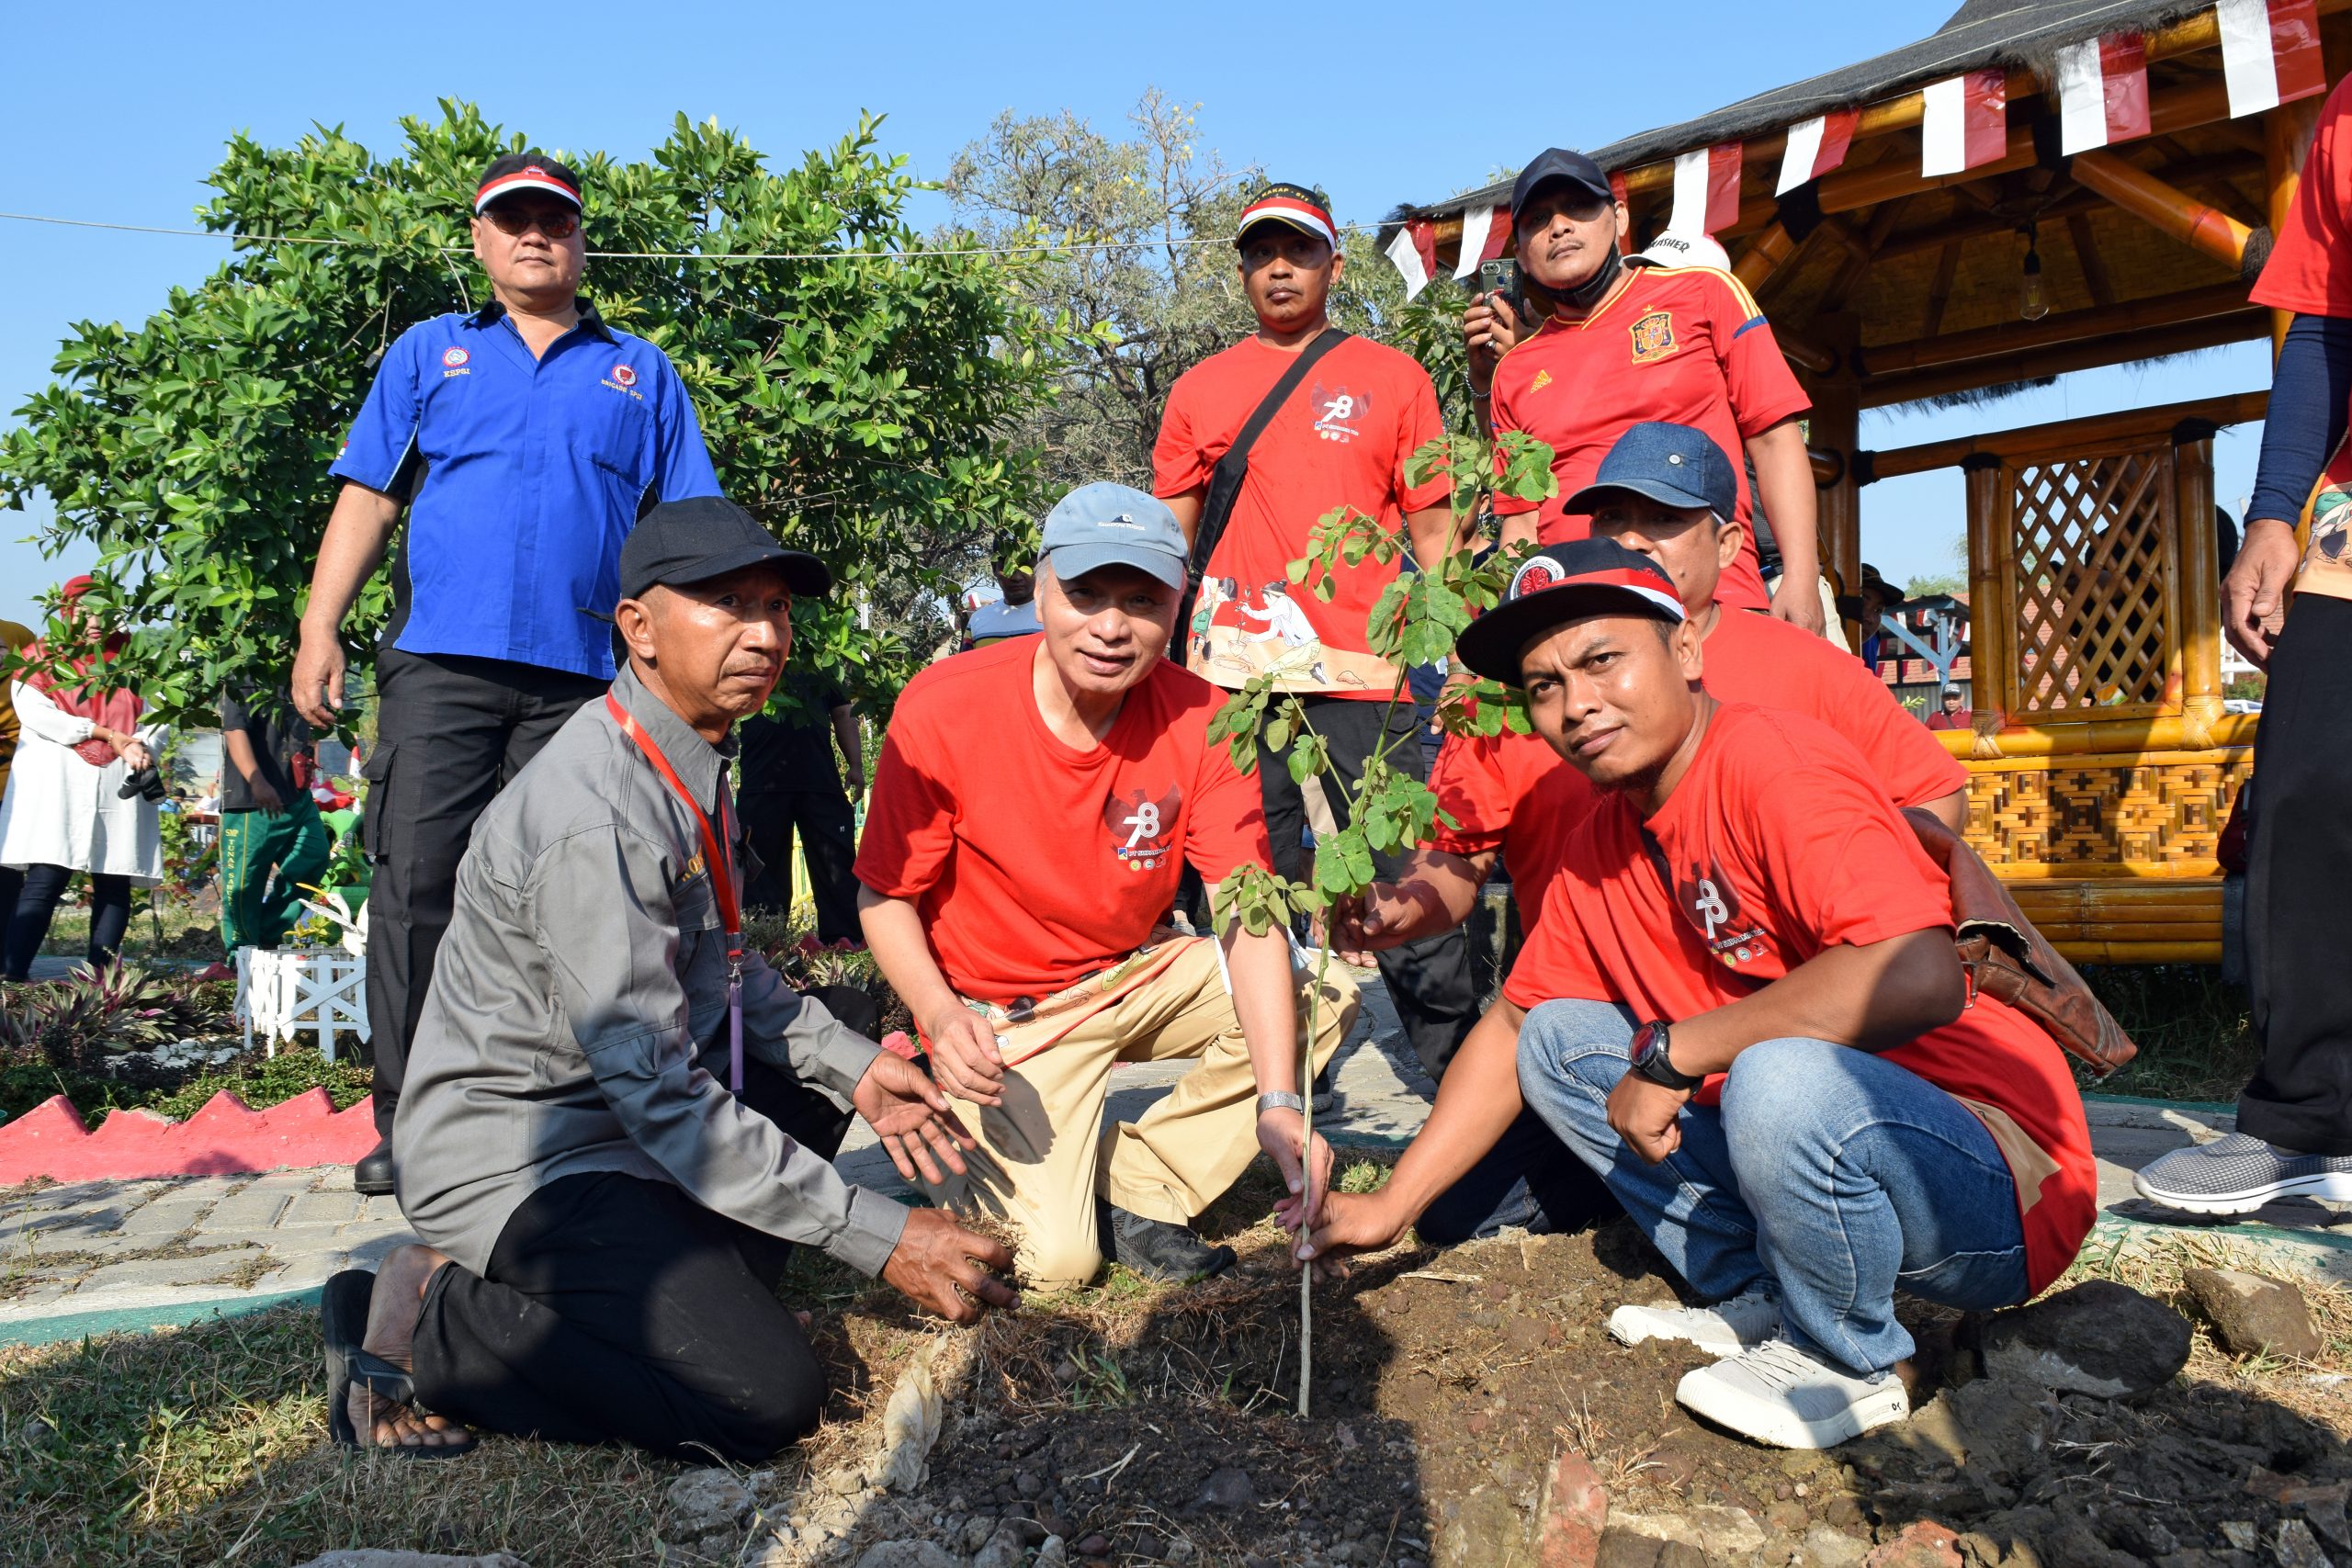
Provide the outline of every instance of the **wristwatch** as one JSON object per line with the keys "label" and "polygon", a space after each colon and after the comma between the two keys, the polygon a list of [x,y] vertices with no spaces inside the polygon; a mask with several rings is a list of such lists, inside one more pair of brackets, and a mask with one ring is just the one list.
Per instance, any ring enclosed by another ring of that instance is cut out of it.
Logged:
{"label": "wristwatch", "polygon": [[1282,1109],[1305,1113],[1306,1107],[1305,1100],[1296,1093],[1283,1091],[1270,1091],[1257,1096],[1256,1111],[1260,1116],[1271,1110]]}
{"label": "wristwatch", "polygon": [[1630,1046],[1631,1067],[1633,1071],[1663,1087],[1679,1091],[1692,1091],[1703,1082],[1703,1078],[1680,1073],[1672,1064],[1669,1054],[1669,1025],[1663,1020],[1654,1020],[1642,1025],[1633,1036]]}

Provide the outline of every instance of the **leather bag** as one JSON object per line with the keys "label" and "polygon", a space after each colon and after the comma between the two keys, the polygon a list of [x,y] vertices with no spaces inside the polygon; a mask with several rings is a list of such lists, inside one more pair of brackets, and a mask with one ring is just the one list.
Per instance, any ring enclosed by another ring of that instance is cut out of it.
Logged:
{"label": "leather bag", "polygon": [[2030,1017],[2067,1053],[2102,1077],[2133,1059],[2138,1049],[2070,964],[2044,940],[1976,852],[1939,820],[1923,810],[1909,807],[1903,813],[1925,852],[1948,874],[1955,943],[1973,995],[1991,996]]}

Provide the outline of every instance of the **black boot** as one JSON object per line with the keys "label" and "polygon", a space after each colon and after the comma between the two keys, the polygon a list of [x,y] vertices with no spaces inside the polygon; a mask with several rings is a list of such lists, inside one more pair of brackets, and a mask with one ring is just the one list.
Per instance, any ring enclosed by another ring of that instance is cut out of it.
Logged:
{"label": "black boot", "polygon": [[1148,1219],[1103,1201],[1099,1204],[1102,1229],[1108,1233],[1102,1251],[1126,1267],[1150,1279],[1165,1281],[1184,1281],[1218,1275],[1233,1266],[1238,1258],[1233,1247],[1205,1243],[1191,1226]]}
{"label": "black boot", "polygon": [[391,1195],[395,1190],[394,1169],[391,1148],[389,1140],[380,1140],[375,1149],[356,1162],[353,1168],[355,1191],[364,1195]]}

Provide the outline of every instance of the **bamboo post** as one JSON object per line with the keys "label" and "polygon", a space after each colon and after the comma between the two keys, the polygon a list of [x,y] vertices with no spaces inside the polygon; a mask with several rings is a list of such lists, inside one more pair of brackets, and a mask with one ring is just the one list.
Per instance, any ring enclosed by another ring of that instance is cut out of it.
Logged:
{"label": "bamboo post", "polygon": [[2198,728],[2208,727],[2222,714],[2220,660],[2222,629],[2214,499],[2211,426],[2201,422],[2187,422],[2175,433],[2176,506],[2178,542],[2177,585],[2178,656],[2183,716]]}
{"label": "bamboo post", "polygon": [[[2256,265],[2267,252],[2267,243],[2256,246],[2255,231],[2208,203],[2202,202],[2106,151],[2086,151],[2074,154],[2067,167],[2073,178],[2132,215],[2235,271],[2242,271],[2250,259]],[[2256,247],[2256,254],[2249,259],[2249,246]]]}
{"label": "bamboo post", "polygon": [[[1859,319],[1848,312],[1817,315],[1811,324],[1815,339],[1837,357],[1833,373],[1815,378],[1811,388],[1814,407],[1808,418],[1808,446],[1838,456],[1835,479],[1817,488],[1817,531],[1821,558],[1843,592],[1852,592],[1860,581],[1860,554],[1858,459],[1860,407],[1859,384],[1853,366],[1860,328]],[[1860,627],[1847,622],[1844,635],[1849,648],[1859,649]]]}
{"label": "bamboo post", "polygon": [[[2290,212],[2322,102],[2315,96],[2274,107],[2263,117],[2265,167],[2268,224],[2274,235],[2282,231]],[[2270,313],[2274,357],[2282,344],[2292,313],[2275,310]]]}
{"label": "bamboo post", "polygon": [[2016,656],[2013,533],[2007,477],[2002,459],[1990,454],[1976,454],[1963,460],[1967,500],[1967,534],[1970,554],[1973,723],[1981,745],[2002,714],[2015,716],[2020,710]]}
{"label": "bamboo post", "polygon": [[1775,221],[1759,232],[1748,245],[1734,266],[1735,276],[1752,292],[1757,289],[1797,250],[1796,242],[1783,224]]}

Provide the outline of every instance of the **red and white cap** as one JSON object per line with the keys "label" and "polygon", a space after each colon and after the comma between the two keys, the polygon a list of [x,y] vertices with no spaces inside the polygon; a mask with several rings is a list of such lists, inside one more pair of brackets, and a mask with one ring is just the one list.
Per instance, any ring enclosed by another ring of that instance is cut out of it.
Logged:
{"label": "red and white cap", "polygon": [[1328,197],[1318,191],[1293,184],[1274,183],[1262,187],[1243,209],[1235,229],[1237,246],[1250,229],[1262,222],[1277,222],[1318,238],[1336,249],[1339,244],[1336,226],[1329,213]]}
{"label": "red and white cap", "polygon": [[1611,539],[1589,537],[1547,547],[1526,558],[1514,574],[1501,603],[1472,623],[1458,637],[1455,655],[1472,672],[1512,685],[1520,683],[1520,654],[1534,637],[1558,626],[1593,615],[1632,614],[1671,622],[1684,621],[1687,614],[1670,578],[1654,560]]}
{"label": "red and white cap", "polygon": [[551,194],[571,203],[576,210],[582,206],[580,177],[565,164],[539,152],[504,154],[489,164],[481,179],[474,200],[474,213],[478,216],[496,198],[523,191],[537,191]]}

